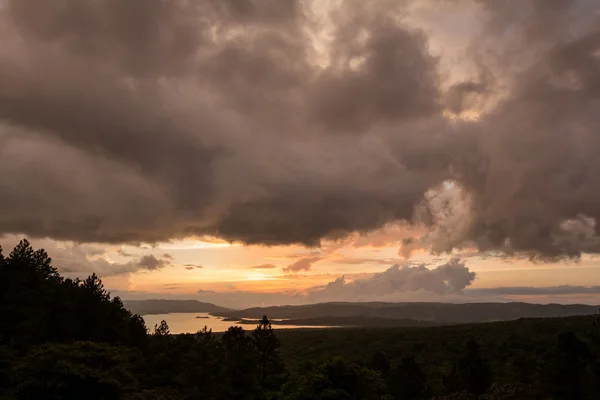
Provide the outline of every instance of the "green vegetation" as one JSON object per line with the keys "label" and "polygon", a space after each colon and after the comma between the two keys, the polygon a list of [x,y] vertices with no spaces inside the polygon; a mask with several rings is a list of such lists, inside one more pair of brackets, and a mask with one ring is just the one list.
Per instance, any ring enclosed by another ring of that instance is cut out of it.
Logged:
{"label": "green vegetation", "polygon": [[404,328],[307,330],[276,332],[267,317],[263,317],[251,333],[235,326],[219,336],[206,329],[193,334],[173,335],[164,321],[148,332],[141,317],[127,310],[118,298],[111,298],[95,275],[81,281],[65,279],[59,275],[44,250],[33,250],[27,241],[23,241],[6,257],[0,257],[0,399],[26,399],[113,399],[136,400],[156,399],[219,400],[224,399],[255,400],[376,400],[444,399],[497,400],[545,399],[567,400],[600,398],[600,325],[595,316],[521,320],[483,324]]}

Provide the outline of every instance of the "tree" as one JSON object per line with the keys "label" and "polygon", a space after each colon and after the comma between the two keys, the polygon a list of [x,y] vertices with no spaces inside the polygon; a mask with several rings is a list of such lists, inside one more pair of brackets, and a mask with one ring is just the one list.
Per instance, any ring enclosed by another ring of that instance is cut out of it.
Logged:
{"label": "tree", "polygon": [[190,398],[207,399],[214,399],[222,397],[223,391],[223,384],[221,380],[223,364],[222,349],[213,332],[206,327],[192,335],[180,335],[177,342],[174,346],[174,351],[178,356],[174,357],[174,361],[177,365],[178,373],[176,378],[178,383],[188,388]]}
{"label": "tree", "polygon": [[267,316],[263,317],[252,334],[253,342],[258,354],[260,377],[260,382],[261,386],[264,391],[275,391],[279,389],[287,376],[284,364],[279,353],[280,342],[275,333]]}
{"label": "tree", "polygon": [[317,365],[307,366],[296,376],[284,385],[282,397],[286,400],[351,400],[355,399],[368,400],[380,400],[385,393],[385,385],[379,373],[367,367],[359,365],[341,357],[336,357],[325,361]]}
{"label": "tree", "polygon": [[155,325],[153,335],[155,336],[162,337],[166,337],[170,335],[170,330],[168,325],[166,321],[162,320],[159,325]]}
{"label": "tree", "polygon": [[32,343],[41,343],[47,335],[48,320],[53,316],[48,307],[53,303],[62,280],[58,274],[57,270],[51,266],[51,260],[43,249],[35,251],[27,240],[21,240],[6,258],[2,257],[0,272],[0,322],[0,344],[9,342],[16,346],[24,347]]}
{"label": "tree", "polygon": [[485,395],[479,397],[480,400],[536,400],[545,398],[535,385],[518,383],[512,383],[514,384],[493,385]]}
{"label": "tree", "polygon": [[105,400],[120,399],[124,394],[134,392],[138,389],[138,384],[132,372],[133,366],[140,355],[128,348],[110,346],[105,344],[85,342],[77,342],[69,345],[46,344],[28,354],[16,367],[12,378],[16,389],[14,394],[17,399],[57,399],[72,400],[84,398],[94,400]]}
{"label": "tree", "polygon": [[259,388],[258,357],[257,352],[250,337],[246,336],[244,329],[240,327],[235,326],[230,328],[223,335],[221,339],[221,345],[224,355],[224,362],[223,375],[227,398],[230,399],[246,399],[257,393]]}
{"label": "tree", "polygon": [[124,308],[122,301],[117,297],[111,299],[110,294],[105,288],[101,280],[95,273],[84,280],[75,282],[75,296],[77,296],[76,311],[76,320],[80,327],[80,335],[79,340],[88,340],[131,345],[141,348],[145,345],[146,337],[146,329],[143,319]]}
{"label": "tree", "polygon": [[34,250],[28,240],[22,240],[9,255],[0,262],[0,316],[0,344],[9,344],[24,351],[30,346],[47,342],[65,343],[89,340],[132,345],[141,347],[145,344],[146,328],[142,318],[126,310],[118,297],[111,299],[109,293],[105,290],[99,277],[94,274],[83,281],[67,279],[63,279],[52,265],[50,257],[43,249]]}
{"label": "tree", "polygon": [[549,360],[546,381],[546,388],[547,394],[553,398],[565,400],[586,399],[589,392],[590,378],[587,368],[587,364],[590,354],[587,344],[579,339],[573,332],[565,332],[558,336],[556,345],[548,360]]}
{"label": "tree", "polygon": [[592,390],[594,394],[595,398],[600,398],[600,316],[597,316],[593,322],[591,328],[591,330],[587,332],[587,336],[590,346],[590,362],[591,364],[590,371],[592,375],[592,379],[593,385]]}
{"label": "tree", "polygon": [[432,391],[428,383],[427,377],[416,362],[413,357],[406,357],[401,362],[392,372],[388,380],[388,392],[392,395],[395,400],[418,400],[427,399],[432,396]]}
{"label": "tree", "polygon": [[493,381],[493,376],[490,368],[486,361],[479,355],[479,347],[473,339],[466,343],[464,356],[457,361],[453,367],[449,375],[444,377],[444,384],[445,388],[448,393],[464,391],[476,395],[484,394],[491,386]]}
{"label": "tree", "polygon": [[31,244],[27,239],[23,239],[19,243],[8,256],[7,261],[13,269],[28,275],[30,279],[43,280],[51,279],[56,280],[60,280],[60,277],[56,268],[51,265],[52,261],[44,249],[34,250]]}
{"label": "tree", "polygon": [[388,378],[391,372],[391,368],[390,361],[388,357],[384,351],[376,351],[371,357],[368,363],[368,367],[378,372],[386,379]]}

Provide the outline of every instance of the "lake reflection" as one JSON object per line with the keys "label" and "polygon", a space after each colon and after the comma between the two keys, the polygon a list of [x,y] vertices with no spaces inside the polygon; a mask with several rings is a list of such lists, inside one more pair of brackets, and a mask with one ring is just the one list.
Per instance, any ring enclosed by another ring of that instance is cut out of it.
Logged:
{"label": "lake reflection", "polygon": [[[207,313],[172,313],[168,314],[143,315],[144,320],[150,332],[153,332],[155,325],[159,324],[162,320],[166,321],[172,334],[187,333],[194,333],[202,329],[206,326],[214,332],[224,332],[231,326],[241,326],[246,330],[252,330],[257,326],[254,324],[241,324],[229,321],[223,321],[221,317],[216,317],[212,316]],[[327,326],[311,326],[281,325],[273,325],[273,329],[326,328],[331,328]]]}

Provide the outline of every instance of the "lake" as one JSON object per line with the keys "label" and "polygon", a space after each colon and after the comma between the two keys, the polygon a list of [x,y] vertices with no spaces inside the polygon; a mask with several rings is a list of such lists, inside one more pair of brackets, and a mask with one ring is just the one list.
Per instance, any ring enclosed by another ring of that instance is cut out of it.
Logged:
{"label": "lake", "polygon": [[[144,320],[150,332],[153,332],[154,326],[159,324],[162,320],[166,321],[172,334],[189,333],[194,333],[202,329],[206,326],[214,332],[223,332],[232,326],[240,326],[247,330],[253,330],[257,324],[241,324],[230,321],[223,321],[221,317],[212,316],[207,313],[171,313],[167,314],[143,315]],[[277,324],[272,326],[275,329],[291,329],[310,328],[314,329],[327,328],[331,328],[331,326],[305,326]]]}

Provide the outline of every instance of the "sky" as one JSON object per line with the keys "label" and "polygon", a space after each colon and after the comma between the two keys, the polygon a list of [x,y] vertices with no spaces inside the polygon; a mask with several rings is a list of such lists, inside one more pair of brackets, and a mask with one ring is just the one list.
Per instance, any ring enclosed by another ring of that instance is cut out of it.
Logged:
{"label": "sky", "polygon": [[509,301],[600,303],[600,226],[600,182],[595,178],[600,171],[600,6],[593,0],[525,0],[513,3],[484,0],[278,0],[63,0],[59,3],[34,0],[1,0],[0,9],[0,242],[5,255],[22,237],[47,250],[62,275],[80,278],[96,272],[111,292],[126,299],[157,298],[193,298],[235,308],[276,304],[300,304],[324,301]]}

